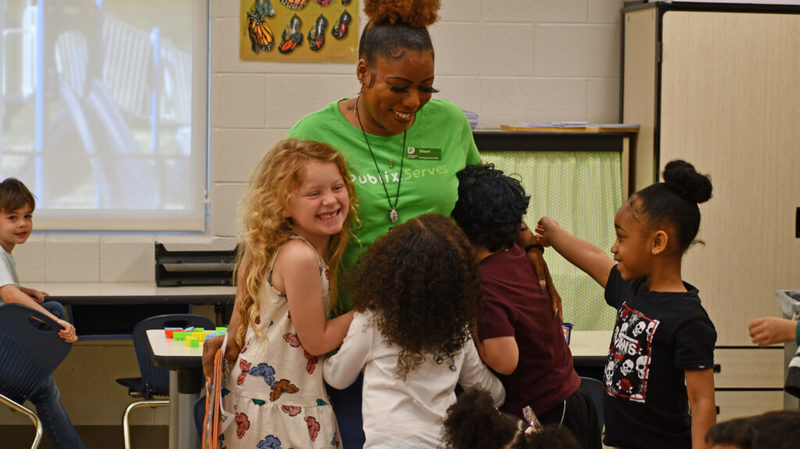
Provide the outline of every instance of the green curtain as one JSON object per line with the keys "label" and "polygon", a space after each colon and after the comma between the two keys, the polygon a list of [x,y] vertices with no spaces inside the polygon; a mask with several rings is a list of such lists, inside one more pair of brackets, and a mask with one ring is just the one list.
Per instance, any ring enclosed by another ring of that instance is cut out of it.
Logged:
{"label": "green curtain", "polygon": [[[532,197],[525,220],[533,229],[541,216],[551,216],[566,230],[583,239],[592,242],[610,253],[610,248],[615,240],[614,225],[614,216],[622,201],[621,153],[615,152],[559,151],[507,151],[497,152],[484,150],[481,157],[485,163],[492,163],[507,174],[520,177],[527,193]],[[603,289],[592,278],[568,262],[555,251],[549,248],[544,254],[554,282],[562,298],[564,321],[573,323],[573,330],[607,330],[613,327],[615,310],[606,304],[603,295]]]}

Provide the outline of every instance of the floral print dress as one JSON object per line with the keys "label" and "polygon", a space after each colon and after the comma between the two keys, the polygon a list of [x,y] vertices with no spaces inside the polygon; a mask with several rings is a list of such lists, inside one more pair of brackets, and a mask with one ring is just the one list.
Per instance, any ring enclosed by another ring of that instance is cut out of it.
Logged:
{"label": "floral print dress", "polygon": [[[323,383],[322,372],[323,357],[312,356],[302,348],[289,315],[289,308],[286,296],[271,285],[271,267],[267,280],[258,293],[261,310],[259,325],[252,322],[246,333],[244,346],[223,384],[222,401],[223,408],[235,416],[234,422],[226,428],[220,442],[220,447],[229,449],[242,448],[267,449],[341,448],[337,423]],[[318,255],[324,302],[327,310],[330,300],[328,267]],[[256,334],[253,327],[258,328],[263,337]],[[310,245],[303,237],[292,235]],[[277,251],[270,265],[274,264]]]}

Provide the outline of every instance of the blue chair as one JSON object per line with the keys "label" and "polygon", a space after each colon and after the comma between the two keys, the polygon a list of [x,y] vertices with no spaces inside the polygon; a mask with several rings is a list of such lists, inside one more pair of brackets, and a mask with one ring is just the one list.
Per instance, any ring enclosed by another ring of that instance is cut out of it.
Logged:
{"label": "blue chair", "polygon": [[0,308],[0,358],[2,365],[0,372],[0,402],[25,415],[34,423],[36,432],[31,448],[36,449],[41,442],[43,431],[41,422],[35,412],[23,405],[25,401],[39,384],[47,379],[68,354],[72,346],[57,335],[61,327],[49,317],[35,310],[16,304],[2,304]]}
{"label": "blue chair", "polygon": [[599,427],[602,433],[604,424],[603,397],[606,394],[603,389],[603,383],[599,380],[594,378],[581,376],[581,383],[587,390],[596,408]]}
{"label": "blue chair", "polygon": [[162,329],[166,327],[176,327],[185,328],[192,327],[208,329],[214,329],[213,321],[203,316],[190,314],[167,314],[147,318],[137,323],[133,330],[133,342],[140,370],[141,377],[133,378],[120,378],[115,381],[128,388],[130,397],[141,398],[141,400],[131,403],[125,410],[123,416],[123,433],[125,449],[130,449],[130,436],[129,415],[134,409],[142,407],[157,407],[168,406],[170,403],[168,399],[158,399],[158,397],[169,397],[169,369],[155,365],[151,353],[146,333],[150,329]]}

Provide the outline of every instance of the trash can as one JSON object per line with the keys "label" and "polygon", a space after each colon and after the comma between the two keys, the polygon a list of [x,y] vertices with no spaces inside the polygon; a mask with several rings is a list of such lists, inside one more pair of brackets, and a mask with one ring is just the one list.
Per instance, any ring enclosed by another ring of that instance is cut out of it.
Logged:
{"label": "trash can", "polygon": [[[800,291],[796,290],[776,290],[776,298],[784,314],[796,321],[800,316]],[[798,350],[789,362],[787,369],[787,375],[784,389],[787,393],[800,398],[800,350]]]}
{"label": "trash can", "polygon": [[776,290],[776,298],[784,314],[794,320],[798,319],[800,316],[800,290]]}

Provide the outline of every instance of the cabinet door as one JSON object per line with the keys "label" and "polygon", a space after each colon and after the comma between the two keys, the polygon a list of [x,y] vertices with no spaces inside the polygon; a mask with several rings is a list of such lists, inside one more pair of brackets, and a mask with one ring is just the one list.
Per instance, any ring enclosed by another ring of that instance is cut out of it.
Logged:
{"label": "cabinet door", "polygon": [[714,355],[714,361],[717,366],[714,375],[714,382],[715,388],[741,389],[768,389],[783,390],[785,376],[784,369],[784,350],[778,346],[769,348],[735,349],[717,348]]}
{"label": "cabinet door", "polygon": [[719,422],[731,419],[756,415],[769,411],[783,409],[783,391],[716,391],[715,398],[718,409],[717,423]]}
{"label": "cabinet door", "polygon": [[702,221],[698,238],[706,242],[690,249],[684,258],[683,275],[685,280],[696,285],[719,333],[718,345],[750,345],[747,326],[751,319],[764,315],[781,316],[774,295],[775,289],[800,289],[800,240],[795,237],[796,208],[800,205],[800,67],[800,15],[670,11],[664,14],[659,165],[662,169],[669,160],[681,158],[692,162],[699,170],[710,174],[714,187],[713,198],[701,207]]}

